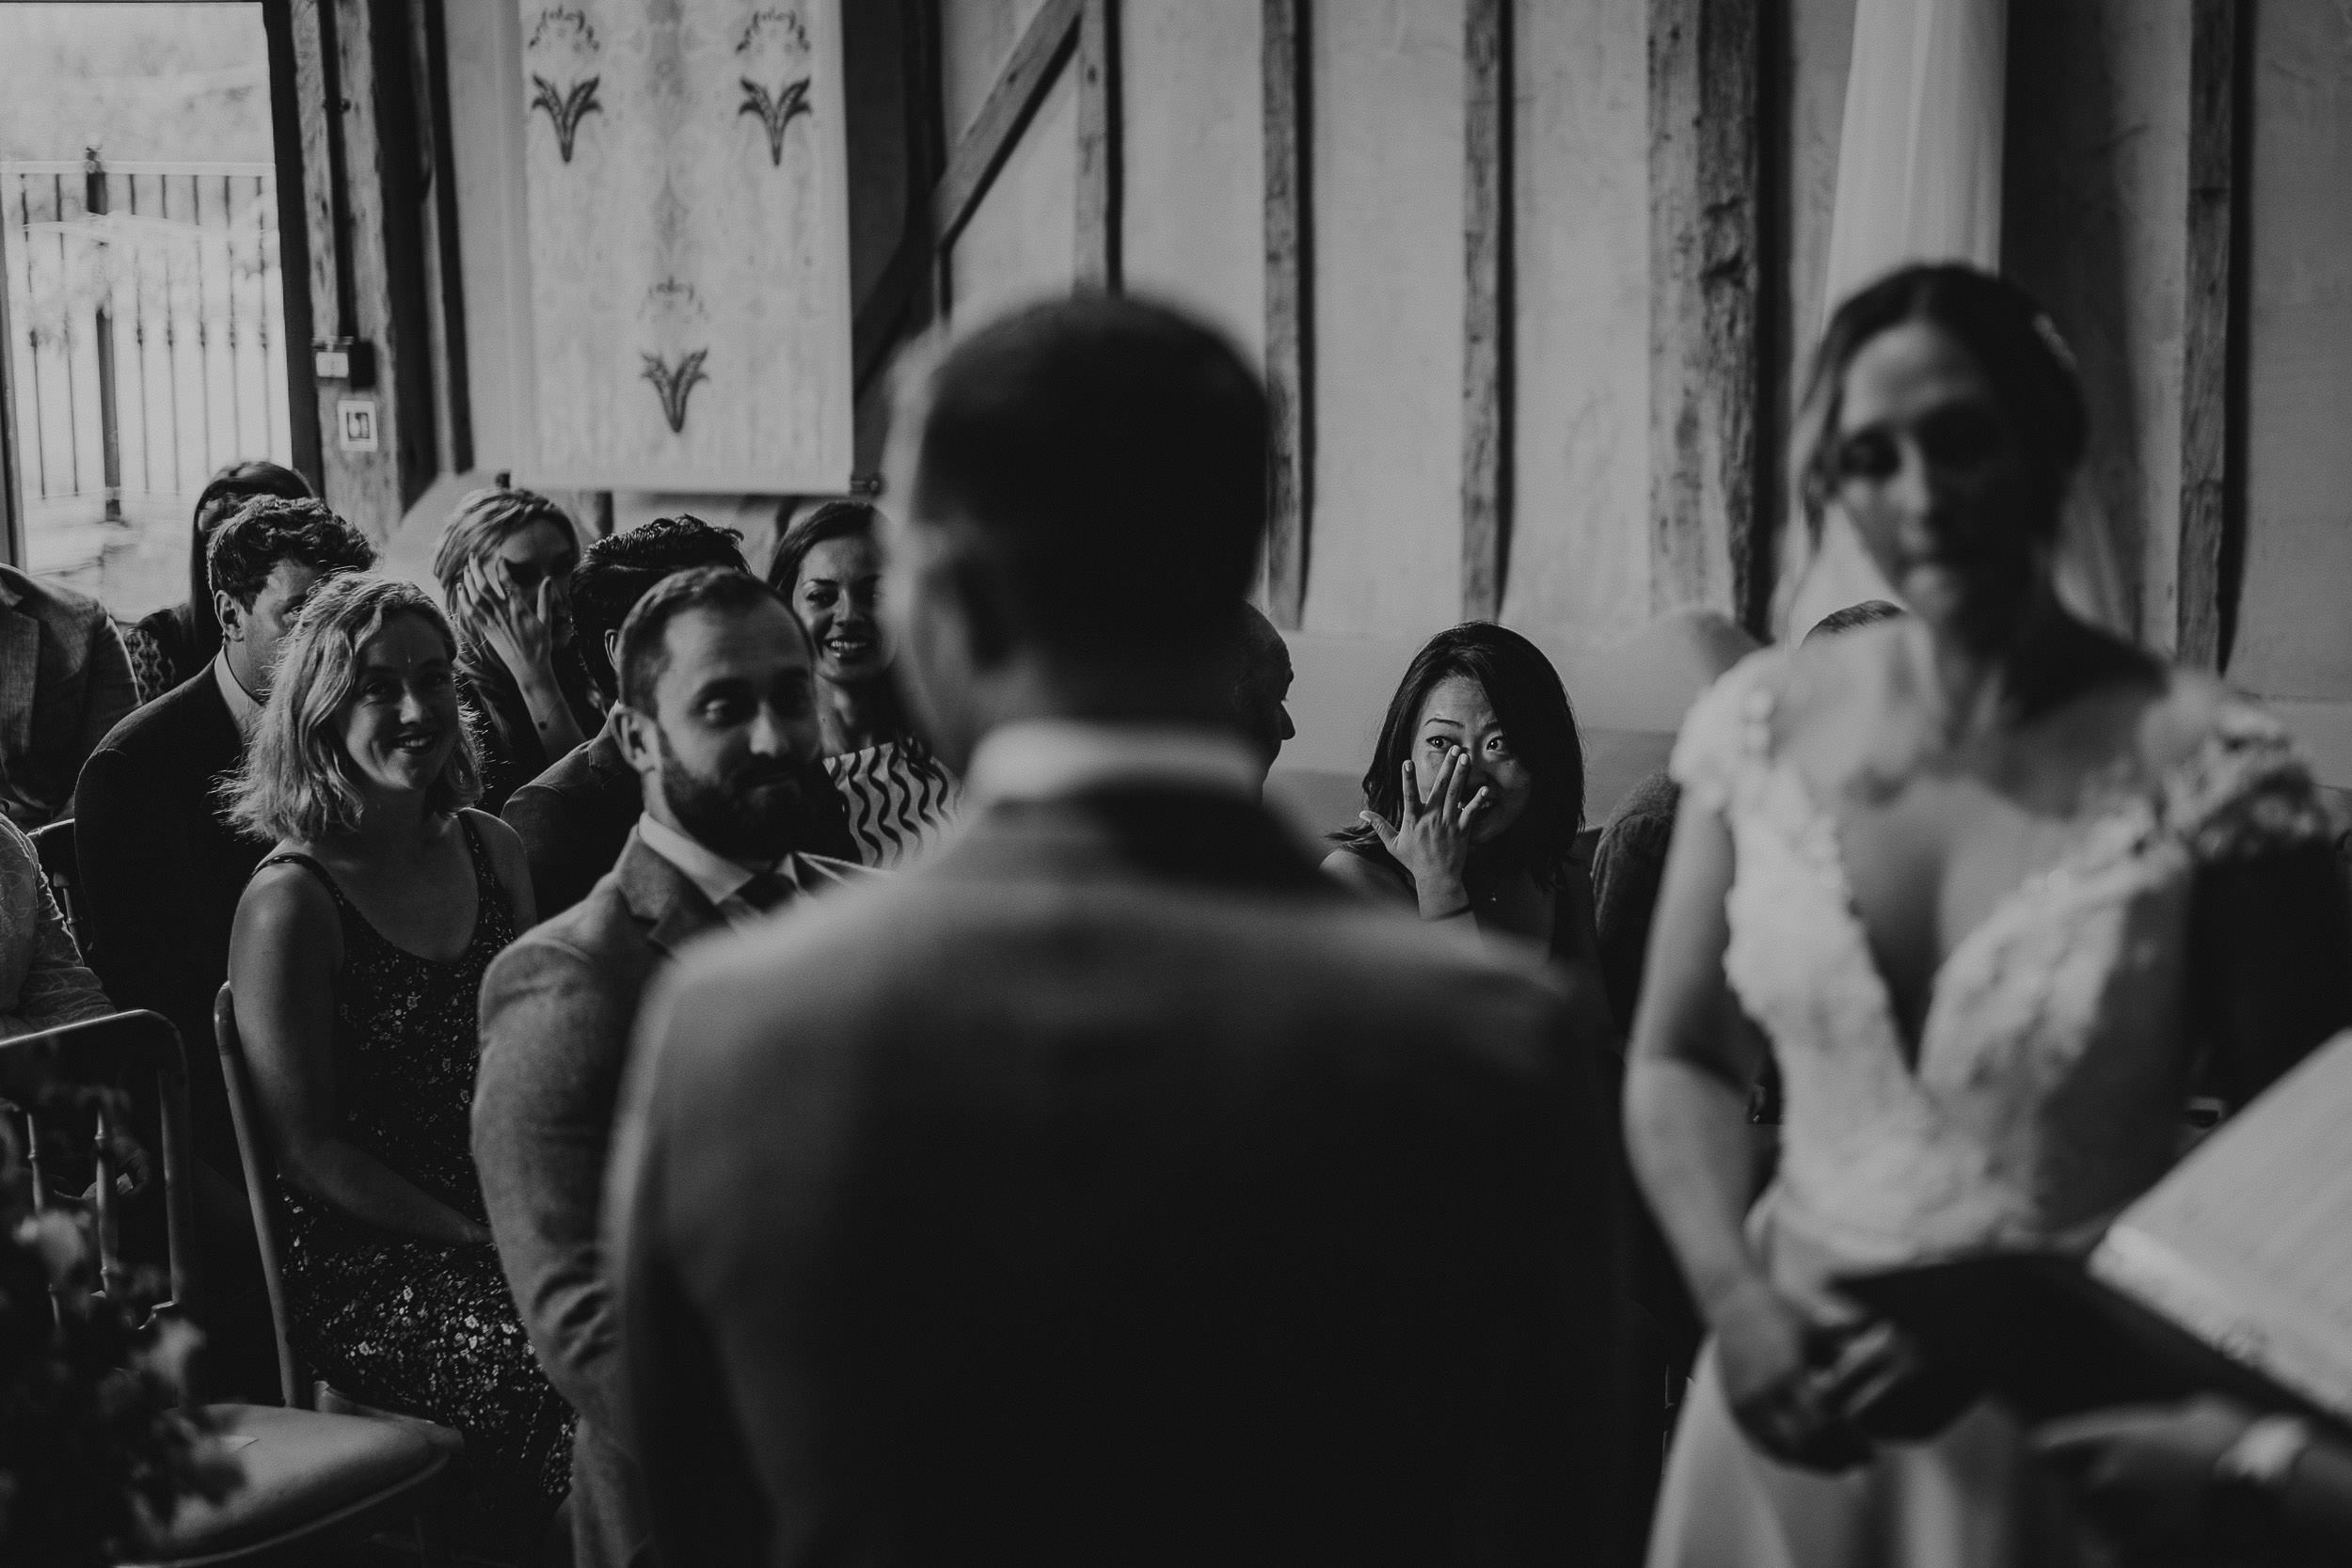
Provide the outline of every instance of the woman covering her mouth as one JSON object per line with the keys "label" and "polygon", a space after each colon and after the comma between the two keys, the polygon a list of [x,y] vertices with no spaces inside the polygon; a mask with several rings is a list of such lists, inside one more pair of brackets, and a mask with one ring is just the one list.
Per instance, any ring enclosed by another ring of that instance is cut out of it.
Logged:
{"label": "woman covering her mouth", "polygon": [[892,651],[882,633],[877,603],[882,562],[875,509],[859,501],[828,501],[787,530],[769,569],[769,580],[805,626],[816,652],[816,678],[827,772],[843,801],[861,859],[869,866],[895,867],[937,836],[954,812],[959,790],[953,774],[914,734],[891,677]]}

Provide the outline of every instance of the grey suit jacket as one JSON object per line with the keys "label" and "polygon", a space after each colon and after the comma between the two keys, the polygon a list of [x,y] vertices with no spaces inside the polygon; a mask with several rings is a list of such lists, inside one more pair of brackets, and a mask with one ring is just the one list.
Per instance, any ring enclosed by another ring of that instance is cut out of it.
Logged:
{"label": "grey suit jacket", "polygon": [[1567,1563],[1606,1561],[1618,1295],[1613,1119],[1568,998],[1542,971],[1341,895],[1269,816],[1226,796],[1127,788],[1047,804],[990,806],[916,869],[689,956],[648,999],[618,1131],[611,1198],[631,1427],[663,1560],[675,1563]]}
{"label": "grey suit jacket", "polygon": [[[480,991],[481,1049],[472,1115],[474,1155],[498,1252],[538,1359],[553,1384],[578,1413],[573,1470],[575,1560],[586,1568],[643,1561],[647,1530],[634,1470],[616,1440],[617,1334],[597,1241],[611,1126],[634,1021],[649,978],[685,947],[725,923],[692,882],[631,832],[615,864],[580,903],[522,935],[492,962]],[[817,857],[800,857],[803,886],[864,871]]]}
{"label": "grey suit jacket", "polygon": [[135,703],[135,689],[124,647],[104,609],[92,599],[38,580],[12,567],[0,564],[0,811],[29,831],[69,812],[82,762]]}

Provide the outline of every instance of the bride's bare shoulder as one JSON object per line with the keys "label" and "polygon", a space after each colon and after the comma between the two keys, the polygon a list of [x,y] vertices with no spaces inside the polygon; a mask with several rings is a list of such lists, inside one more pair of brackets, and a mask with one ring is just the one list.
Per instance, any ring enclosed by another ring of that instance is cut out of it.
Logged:
{"label": "bride's bare shoulder", "polygon": [[1858,713],[1872,713],[1899,699],[1911,663],[1909,641],[1913,629],[1902,620],[1891,619],[1832,634],[1810,636],[1789,649],[1784,657],[1777,678],[1776,728],[1784,737],[1828,720],[1849,720]]}

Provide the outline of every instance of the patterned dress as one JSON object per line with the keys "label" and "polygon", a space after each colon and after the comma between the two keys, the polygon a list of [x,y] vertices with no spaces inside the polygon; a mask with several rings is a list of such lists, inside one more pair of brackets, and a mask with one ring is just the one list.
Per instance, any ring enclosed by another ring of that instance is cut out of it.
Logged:
{"label": "patterned dress", "polygon": [[843,803],[861,862],[870,867],[896,867],[938,839],[953,815],[961,793],[953,773],[921,743],[910,737],[825,758],[825,767]]}
{"label": "patterned dress", "polygon": [[[2309,776],[2274,720],[2230,697],[2182,714],[2198,741],[2160,770],[2128,767],[2095,784],[2099,801],[2080,840],[2001,900],[1949,953],[1936,975],[1915,1061],[1905,1053],[1891,998],[1852,901],[1835,816],[1774,744],[1773,711],[1791,673],[1789,654],[1769,649],[1744,659],[1692,708],[1673,756],[1674,780],[1726,823],[1736,851],[1724,972],[1743,1010],[1769,1034],[1786,1092],[1781,1164],[1749,1218],[1749,1241],[1783,1291],[1834,1312],[1836,1276],[1989,1250],[2052,1246],[2133,1200],[2165,1171],[2174,1153],[2191,1050],[2185,1028],[2192,884],[2209,864],[2327,842],[2328,823]],[[1883,1445],[1863,1468],[1829,1476],[1782,1465],[1751,1446],[1732,1418],[1713,1354],[1705,1354],[1672,1452],[1650,1551],[1650,1568],[2016,1568],[2074,1561],[2073,1538],[2013,1419],[1987,1402],[1929,1442]]]}
{"label": "patterned dress", "polygon": [[[311,1371],[361,1402],[436,1419],[463,1431],[476,1505],[493,1517],[543,1509],[561,1498],[568,1485],[571,1413],[538,1369],[493,1246],[444,1244],[383,1231],[280,1181],[276,1190],[295,1349]],[[280,852],[261,863],[297,863],[323,880],[336,901],[345,957],[335,980],[334,1067],[341,1136],[454,1211],[487,1223],[469,1147],[469,1113],[478,1048],[477,998],[489,961],[516,936],[507,900],[469,820],[459,820],[476,874],[478,909],[471,941],[454,961],[431,960],[398,947],[373,928],[321,863],[306,855]]]}

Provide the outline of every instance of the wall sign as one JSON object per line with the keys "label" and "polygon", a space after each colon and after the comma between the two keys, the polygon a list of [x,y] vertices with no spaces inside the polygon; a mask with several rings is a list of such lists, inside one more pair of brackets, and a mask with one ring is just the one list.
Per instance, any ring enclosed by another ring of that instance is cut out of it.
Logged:
{"label": "wall sign", "polygon": [[378,404],[374,398],[345,398],[338,401],[339,429],[339,449],[345,451],[373,452],[379,451]]}

